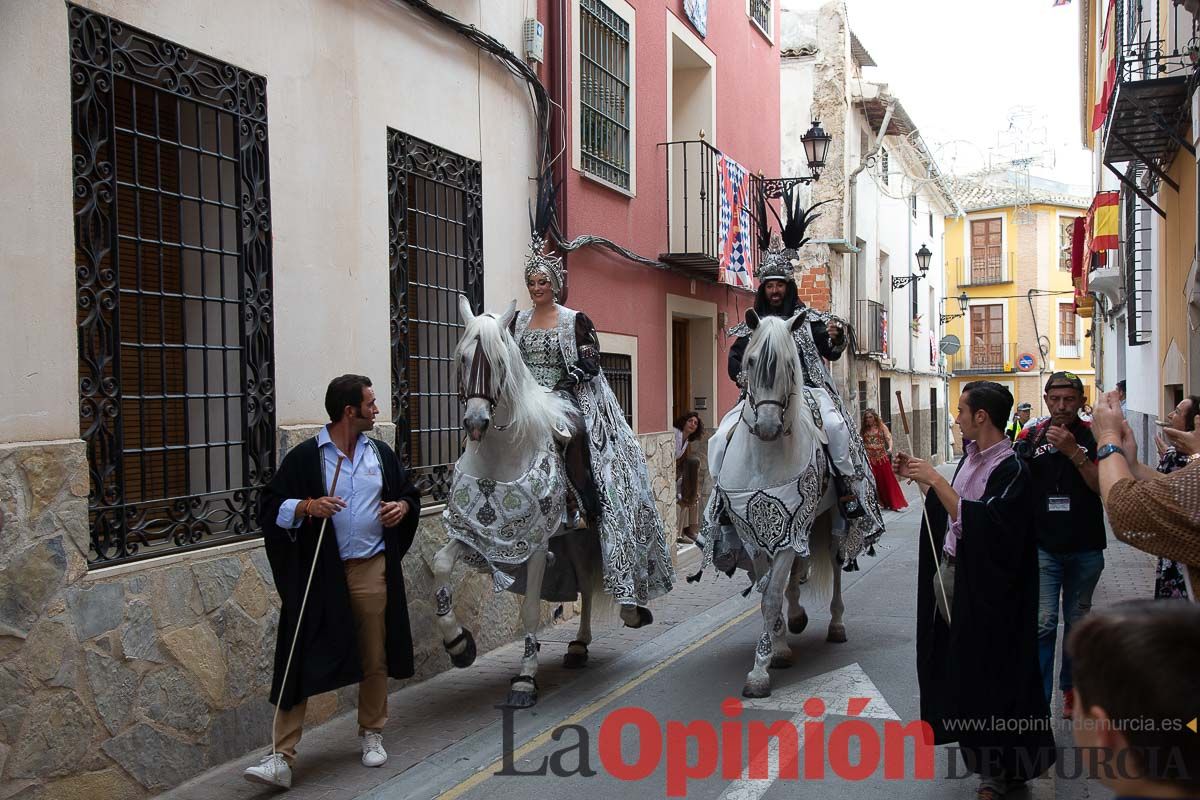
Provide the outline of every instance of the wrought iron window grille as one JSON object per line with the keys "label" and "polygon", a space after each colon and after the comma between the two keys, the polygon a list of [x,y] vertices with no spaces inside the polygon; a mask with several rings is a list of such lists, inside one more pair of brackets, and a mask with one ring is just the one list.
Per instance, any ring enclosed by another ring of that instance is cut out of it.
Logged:
{"label": "wrought iron window grille", "polygon": [[760,29],[765,35],[770,36],[771,30],[772,4],[771,0],[749,0],[749,14],[751,19]]}
{"label": "wrought iron window grille", "polygon": [[582,171],[628,191],[631,182],[630,67],[630,24],[600,0],[580,0],[580,155]]}
{"label": "wrought iron window grille", "polygon": [[446,499],[454,465],[462,450],[457,374],[454,369],[454,355],[462,330],[457,308],[457,295],[465,294],[475,313],[481,313],[483,300],[482,196],[480,163],[399,131],[387,129],[387,141],[392,419],[395,423],[398,452],[438,503]]}
{"label": "wrought iron window grille", "polygon": [[601,368],[609,385],[617,399],[627,423],[633,429],[633,396],[632,373],[632,358],[629,354],[609,353],[601,352],[600,357]]}
{"label": "wrought iron window grille", "polygon": [[260,490],[275,472],[272,289],[266,79],[80,6],[68,4],[72,118],[74,219],[81,435],[87,446],[89,469],[90,566],[99,567],[257,535],[256,509]]}

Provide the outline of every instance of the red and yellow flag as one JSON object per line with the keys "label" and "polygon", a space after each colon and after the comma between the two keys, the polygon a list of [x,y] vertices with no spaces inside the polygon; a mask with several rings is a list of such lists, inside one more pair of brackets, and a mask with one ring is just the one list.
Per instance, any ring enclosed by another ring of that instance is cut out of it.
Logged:
{"label": "red and yellow flag", "polygon": [[1097,193],[1088,211],[1087,218],[1088,243],[1087,252],[1092,253],[1117,249],[1119,245],[1119,191],[1104,191]]}

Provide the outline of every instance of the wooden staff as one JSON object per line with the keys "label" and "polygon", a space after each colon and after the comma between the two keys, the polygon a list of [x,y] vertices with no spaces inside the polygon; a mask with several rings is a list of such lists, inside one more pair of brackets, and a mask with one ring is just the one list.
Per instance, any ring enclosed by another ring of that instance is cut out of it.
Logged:
{"label": "wooden staff", "polygon": [[[951,611],[947,596],[936,545],[933,539],[931,527],[924,500],[922,496],[921,506],[928,539],[931,549],[938,578],[938,584],[942,593],[943,603],[947,611],[947,622],[950,623]],[[911,430],[905,409],[901,390],[897,390],[895,394],[900,413],[901,421],[907,441],[909,452],[912,448]]]}

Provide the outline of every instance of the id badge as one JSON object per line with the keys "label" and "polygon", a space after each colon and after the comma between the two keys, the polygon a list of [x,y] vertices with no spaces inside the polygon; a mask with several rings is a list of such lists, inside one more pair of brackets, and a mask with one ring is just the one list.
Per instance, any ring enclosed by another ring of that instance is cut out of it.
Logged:
{"label": "id badge", "polygon": [[1070,512],[1070,497],[1063,495],[1049,495],[1047,499],[1047,510],[1050,512]]}

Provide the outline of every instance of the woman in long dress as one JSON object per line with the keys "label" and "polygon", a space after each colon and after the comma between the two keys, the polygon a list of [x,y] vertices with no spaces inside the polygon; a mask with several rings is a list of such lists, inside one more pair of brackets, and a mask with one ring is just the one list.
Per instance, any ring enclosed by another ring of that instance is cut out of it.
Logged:
{"label": "woman in long dress", "polygon": [[644,455],[600,366],[600,349],[595,327],[585,314],[556,303],[563,288],[561,258],[545,253],[541,241],[534,239],[525,269],[526,284],[533,307],[516,315],[512,328],[523,358],[539,384],[568,398],[579,412],[565,454],[568,477],[578,508],[588,515],[600,538],[606,591],[622,606],[621,619],[631,627],[640,627],[654,620],[647,607],[651,599],[669,592],[675,579],[663,523],[655,503]]}
{"label": "woman in long dress", "polygon": [[890,455],[893,447],[893,443],[890,431],[874,409],[867,409],[863,415],[860,431],[868,457],[868,462],[875,478],[878,497],[881,506],[890,510],[901,510],[907,507],[907,502],[893,471]]}

